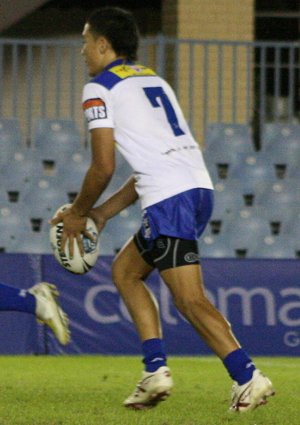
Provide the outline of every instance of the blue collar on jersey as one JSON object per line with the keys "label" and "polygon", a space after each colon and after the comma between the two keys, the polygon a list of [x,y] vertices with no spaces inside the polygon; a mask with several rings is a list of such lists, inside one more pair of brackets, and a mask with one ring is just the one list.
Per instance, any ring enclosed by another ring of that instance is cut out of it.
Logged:
{"label": "blue collar on jersey", "polygon": [[97,83],[102,85],[108,89],[112,89],[118,82],[122,81],[122,78],[121,78],[117,75],[111,72],[109,72],[109,70],[116,66],[123,65],[132,65],[135,63],[134,62],[124,59],[116,59],[116,60],[107,65],[98,75],[91,80],[91,82]]}

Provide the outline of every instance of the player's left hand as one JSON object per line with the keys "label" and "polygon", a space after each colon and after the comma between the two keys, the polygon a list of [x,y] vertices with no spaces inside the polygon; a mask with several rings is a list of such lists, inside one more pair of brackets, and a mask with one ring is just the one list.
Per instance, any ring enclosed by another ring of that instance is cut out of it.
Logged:
{"label": "player's left hand", "polygon": [[86,230],[87,217],[80,216],[73,211],[72,208],[69,208],[63,212],[61,212],[56,216],[50,220],[50,225],[55,225],[60,222],[63,222],[63,230],[61,242],[61,251],[64,252],[67,242],[69,249],[69,255],[71,259],[74,254],[74,240],[78,241],[77,242],[80,253],[83,257],[84,253],[84,248],[81,235],[82,234],[91,239],[94,237],[88,232]]}

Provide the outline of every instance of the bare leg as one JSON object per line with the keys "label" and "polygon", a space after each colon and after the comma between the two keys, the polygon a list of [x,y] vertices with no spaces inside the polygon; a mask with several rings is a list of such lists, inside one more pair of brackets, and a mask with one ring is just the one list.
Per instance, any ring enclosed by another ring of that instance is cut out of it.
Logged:
{"label": "bare leg", "polygon": [[229,353],[241,347],[231,332],[230,324],[210,302],[204,292],[204,287],[201,269],[198,265],[189,265],[161,271],[161,275],[164,281],[170,290],[174,299],[175,304],[178,309],[184,316],[194,327],[208,346],[223,360]]}
{"label": "bare leg", "polygon": [[139,253],[132,238],[118,254],[114,262],[112,270],[113,274],[113,280],[121,295],[135,324],[139,335],[142,341],[149,339],[162,337],[161,325],[160,321],[157,301],[148,287],[144,284],[143,279],[147,277],[151,272],[154,269],[145,262]]}

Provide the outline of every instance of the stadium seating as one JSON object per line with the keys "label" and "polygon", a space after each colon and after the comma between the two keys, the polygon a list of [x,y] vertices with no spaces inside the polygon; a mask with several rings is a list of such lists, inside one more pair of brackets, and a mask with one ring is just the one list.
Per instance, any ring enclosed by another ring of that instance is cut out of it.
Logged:
{"label": "stadium seating", "polygon": [[209,165],[209,169],[212,170],[212,177],[215,181],[215,177],[222,178],[226,178],[227,174],[232,167],[242,161],[242,157],[247,156],[251,156],[255,153],[253,146],[250,127],[246,125],[238,124],[225,124],[220,123],[208,125],[206,132],[204,155],[205,160]]}
{"label": "stadium seating", "polygon": [[119,214],[111,219],[107,224],[103,232],[105,236],[110,238],[113,247],[114,253],[119,251],[126,241],[137,232],[141,225],[141,216],[139,204],[138,202],[133,205],[129,207],[124,210]]}
{"label": "stadium seating", "polygon": [[211,258],[209,257],[218,258],[236,258],[236,253],[234,249],[228,243],[227,237],[216,235],[215,236],[211,235],[212,236],[203,236],[198,242],[199,251],[202,258]]}
{"label": "stadium seating", "polygon": [[[286,171],[284,174],[279,174],[276,165],[280,165],[274,152],[281,152],[283,138],[285,150],[291,144],[296,159],[295,141],[298,134],[295,126],[288,130],[286,125],[274,126],[266,133],[270,145],[265,145],[261,152],[256,152],[253,147],[249,125],[213,124],[208,128],[204,157],[215,185],[215,207],[209,223],[199,242],[202,256],[207,257],[251,258],[269,256],[279,256],[279,241],[291,240],[291,233],[298,234],[300,227],[296,212],[300,205],[300,195],[295,191],[299,180],[299,161],[285,162]],[[10,163],[1,163],[0,210],[5,226],[0,226],[3,236],[0,248],[8,252],[22,252],[23,248],[30,252],[51,252],[48,243],[48,221],[58,207],[71,201],[78,192],[90,163],[91,152],[81,146],[78,132],[74,123],[67,120],[39,120],[34,137],[34,146],[28,149],[21,144],[20,133],[13,151],[9,153]],[[141,219],[140,206],[135,204],[111,220],[101,234],[100,249],[102,255],[113,255],[140,227]],[[120,187],[132,173],[132,169],[116,149],[116,173],[101,198],[102,202]],[[290,155],[283,153],[280,159],[284,159]],[[294,257],[296,248],[288,254]],[[30,243],[22,242],[31,237]]]}
{"label": "stadium seating", "polygon": [[8,182],[29,183],[35,178],[43,175],[43,169],[42,164],[39,163],[33,151],[28,148],[24,148],[13,155],[10,159],[8,163],[2,166],[1,171],[1,177],[3,181]]}
{"label": "stadium seating", "polygon": [[1,153],[0,158],[0,166],[5,163],[13,156],[14,152],[23,147],[22,141],[22,137],[19,122],[16,118],[0,118],[0,149]]}
{"label": "stadium seating", "polygon": [[99,239],[99,248],[100,256],[103,255],[114,255],[121,247],[119,243],[116,243],[116,241],[107,230],[105,227],[104,229],[101,233]]}
{"label": "stadium seating", "polygon": [[256,185],[262,182],[275,182],[278,178],[276,172],[276,168],[274,164],[270,162],[269,157],[263,153],[259,152],[251,155],[244,155],[240,162],[233,164],[228,173],[228,178],[239,179],[242,191],[245,195],[247,193],[255,195],[255,189]]}
{"label": "stadium seating", "polygon": [[3,174],[1,178],[1,185],[0,189],[1,193],[1,198],[7,200],[5,201],[14,202],[23,202],[25,199],[28,192],[30,188],[30,184],[27,183],[23,181],[16,179],[9,178],[9,176]]}
{"label": "stadium seating", "polygon": [[299,165],[300,155],[300,124],[273,123],[265,125],[262,138],[262,151],[267,153],[271,161],[275,164],[289,165],[292,166],[298,163]]}
{"label": "stadium seating", "polygon": [[294,259],[299,258],[297,255],[297,251],[295,245],[289,237],[282,235],[284,236],[278,236],[265,238],[262,242],[256,246],[254,250],[250,250],[249,256],[253,258],[286,259]]}
{"label": "stadium seating", "polygon": [[85,150],[81,150],[73,153],[70,157],[68,161],[59,161],[52,175],[50,173],[50,177],[53,177],[53,181],[60,180],[60,187],[63,192],[68,194],[69,199],[73,199],[77,194],[81,188],[85,175],[88,170],[91,161],[90,156],[90,152]]}
{"label": "stadium seating", "polygon": [[215,185],[214,202],[214,208],[215,214],[219,215],[223,215],[230,214],[239,210],[243,208],[245,204],[239,181],[231,179],[233,180],[220,181]]}
{"label": "stadium seating", "polygon": [[82,147],[80,139],[80,134],[73,120],[53,119],[39,119],[36,123],[35,131],[33,139],[33,147],[39,150],[39,154],[46,160],[62,159],[62,157],[68,158],[70,153],[81,149]]}
{"label": "stadium seating", "polygon": [[281,223],[281,234],[284,235],[288,236],[292,238],[297,241],[298,239],[300,242],[300,205],[299,208],[295,210],[294,210],[287,216],[282,218]]}
{"label": "stadium seating", "polygon": [[246,124],[226,123],[211,123],[207,128],[205,134],[205,146],[209,148],[216,143],[220,144],[220,145],[224,143],[231,151],[235,151],[239,153],[249,152],[250,154],[254,149],[252,139],[252,131],[250,126]]}
{"label": "stadium seating", "polygon": [[[287,164],[286,174],[286,178],[298,179],[299,181],[300,177],[300,165],[299,167],[300,161],[300,157],[298,158],[297,156],[296,160],[289,164]],[[300,144],[300,141],[299,142]]]}
{"label": "stadium seating", "polygon": [[299,144],[300,138],[300,124],[284,123],[269,123],[264,125],[263,133],[262,138],[262,150],[270,152],[277,146],[281,148],[286,148],[293,150],[299,150],[300,148]]}
{"label": "stadium seating", "polygon": [[41,179],[36,179],[31,186],[30,190],[26,196],[26,201],[27,205],[31,205],[33,212],[39,212],[41,215],[44,210],[44,214],[48,214],[48,217],[53,215],[60,206],[64,204],[69,203],[69,199],[67,193],[63,191],[59,185],[59,179],[55,181],[48,177],[44,177]]}
{"label": "stadium seating", "polygon": [[1,205],[0,210],[1,233],[7,233],[12,237],[16,237],[17,234],[22,231],[31,231],[32,229],[30,221],[26,217],[25,209],[24,206],[18,203],[11,203],[7,202],[7,203]]}
{"label": "stadium seating", "polygon": [[231,220],[225,228],[223,234],[227,235],[228,242],[234,249],[247,250],[256,246],[259,240],[272,235],[272,230],[268,219],[261,215],[259,209],[247,208],[241,210],[231,218]]}
{"label": "stadium seating", "polygon": [[300,199],[300,195],[299,190],[296,190],[300,182],[296,179],[285,179],[269,185],[263,185],[261,191],[258,184],[257,189],[257,204],[262,206],[269,210],[276,209],[283,212],[285,208],[292,210],[299,206]]}

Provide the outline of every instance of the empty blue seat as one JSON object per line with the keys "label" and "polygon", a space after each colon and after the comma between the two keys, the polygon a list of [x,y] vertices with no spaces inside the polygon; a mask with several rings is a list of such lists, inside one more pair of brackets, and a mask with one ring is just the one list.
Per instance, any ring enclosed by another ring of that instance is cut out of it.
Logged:
{"label": "empty blue seat", "polygon": [[251,127],[247,124],[225,123],[211,123],[207,128],[205,134],[205,143],[206,147],[208,147],[216,142],[221,145],[223,142],[231,150],[241,153],[246,152],[253,152],[254,150],[253,142],[252,131]]}
{"label": "empty blue seat", "polygon": [[9,175],[8,177],[3,175],[1,184],[0,189],[1,194],[0,197],[3,201],[5,199],[6,201],[13,202],[22,202],[26,197],[30,187],[30,185],[23,181],[17,179],[9,178]]}
{"label": "empty blue seat", "polygon": [[211,174],[213,181],[217,181],[220,179],[226,179],[231,169],[241,162],[244,155],[233,150],[228,149],[225,144],[221,144],[221,146],[216,146],[212,145],[204,150],[203,154],[205,162]]}
{"label": "empty blue seat", "polygon": [[35,178],[39,176],[42,177],[43,173],[43,169],[42,165],[37,161],[35,156],[28,147],[23,150],[16,152],[7,164],[2,167],[1,172],[1,177],[4,184],[12,185],[14,181],[18,184],[26,184],[31,182]]}
{"label": "empty blue seat", "polygon": [[6,187],[2,184],[4,183],[0,181],[0,208],[4,204],[8,202],[9,202],[9,198]]}
{"label": "empty blue seat", "polygon": [[286,174],[286,178],[297,179],[299,180],[300,178],[300,168],[299,163],[300,165],[300,156],[299,158],[295,158],[297,159],[291,163],[287,164]]}
{"label": "empty blue seat", "polygon": [[10,229],[8,229],[0,224],[0,231],[1,235],[0,242],[0,253],[9,253],[13,252],[15,243],[15,239],[13,235],[11,235]]}
{"label": "empty blue seat", "polygon": [[241,163],[244,156],[247,155],[252,156],[255,152],[252,141],[251,129],[248,125],[238,124],[225,124],[219,123],[217,124],[212,124],[207,128],[204,155],[206,161],[211,164],[215,164],[217,171],[219,177],[224,178],[235,165]]}
{"label": "empty blue seat", "polygon": [[270,151],[274,149],[275,145],[283,146],[284,145],[294,146],[297,150],[299,145],[300,137],[300,125],[291,123],[269,123],[264,125],[262,137],[262,149],[265,151]]}
{"label": "empty blue seat", "polygon": [[254,247],[258,240],[260,240],[265,237],[271,236],[272,233],[270,223],[267,218],[264,217],[257,213],[257,209],[252,211],[251,207],[246,209],[242,210],[232,218],[231,223],[229,223],[225,230],[228,236],[229,243],[237,249],[240,245],[240,249]]}
{"label": "empty blue seat", "polygon": [[117,254],[116,253],[118,249],[115,246],[114,239],[107,229],[106,230],[106,226],[103,231],[101,233],[99,239],[99,248],[100,256],[111,255]]}
{"label": "empty blue seat", "polygon": [[32,206],[33,212],[35,209],[40,210],[48,211],[51,217],[55,212],[61,205],[69,203],[69,200],[67,192],[63,190],[60,186],[51,181],[51,178],[45,178],[38,179],[31,185],[30,190],[26,196],[25,201],[27,206]]}
{"label": "empty blue seat", "polygon": [[14,152],[22,147],[22,139],[20,127],[19,122],[16,118],[0,118],[0,149],[1,153],[0,158],[0,164],[6,163],[12,156]]}
{"label": "empty blue seat", "polygon": [[116,176],[123,179],[124,181],[128,179],[133,173],[133,172],[132,168],[119,151],[117,148],[115,151],[116,165],[115,172]]}
{"label": "empty blue seat", "polygon": [[262,153],[257,153],[250,156],[246,154],[239,163],[233,164],[228,173],[228,177],[231,178],[239,179],[242,189],[243,193],[254,193],[255,187],[258,183],[265,182],[276,182],[278,179],[276,172],[276,167],[270,160],[268,156]]}
{"label": "empty blue seat", "polygon": [[225,236],[218,235],[213,236],[201,237],[198,242],[199,251],[202,258],[236,258],[236,253],[234,249],[228,244],[228,240]]}
{"label": "empty blue seat", "polygon": [[211,178],[213,182],[214,183],[218,182],[223,176],[220,175],[219,167],[217,162],[215,162],[213,158],[212,158],[209,153],[207,156],[205,152],[203,152],[203,155],[205,163]]}
{"label": "empty blue seat", "polygon": [[236,180],[232,180],[228,181],[220,181],[215,185],[214,198],[214,214],[220,215],[225,214],[230,214],[234,212],[238,211],[243,208],[245,204],[242,191],[241,190],[239,182]]}
{"label": "empty blue seat", "polygon": [[288,236],[294,239],[295,240],[299,240],[300,242],[300,206],[299,204],[299,209],[295,210],[294,210],[288,215],[287,216],[282,218],[281,227],[281,234],[284,235]]}
{"label": "empty blue seat", "polygon": [[271,123],[265,125],[262,138],[262,150],[267,152],[272,162],[278,164],[293,164],[300,159],[300,124],[278,123]]}
{"label": "empty blue seat", "polygon": [[281,259],[297,259],[297,254],[296,249],[292,241],[289,237],[279,235],[279,236],[272,237],[266,238],[252,250],[248,253],[251,258]]}
{"label": "empty blue seat", "polygon": [[[300,182],[296,179],[285,179],[281,181],[267,186],[263,185],[263,190],[257,192],[257,204],[263,206],[268,211],[272,212],[273,210],[277,210],[276,214],[285,214],[285,210],[289,210],[291,213],[295,210],[299,209],[300,203],[300,194],[298,188]],[[272,214],[274,215],[274,211]]]}
{"label": "empty blue seat", "polygon": [[55,119],[37,119],[33,142],[34,147],[40,151],[43,156],[50,158],[50,156],[59,158],[63,155],[67,156],[71,152],[77,151],[81,148],[80,135],[75,123],[73,120]]}
{"label": "empty blue seat", "polygon": [[124,210],[119,214],[111,219],[107,224],[105,228],[106,233],[108,234],[112,243],[115,253],[124,245],[126,241],[138,231],[141,225],[141,213],[139,203],[135,203],[137,204],[132,205]]}
{"label": "empty blue seat", "polygon": [[1,205],[0,210],[0,215],[1,229],[7,233],[12,237],[14,237],[22,231],[31,231],[32,229],[31,224],[29,219],[24,212],[26,208],[24,208],[17,203],[6,203]]}
{"label": "empty blue seat", "polygon": [[60,180],[62,189],[66,190],[68,192],[78,192],[81,188],[84,178],[89,168],[91,160],[90,157],[90,153],[85,150],[81,150],[72,154],[67,162],[58,162],[55,171],[54,177]]}

